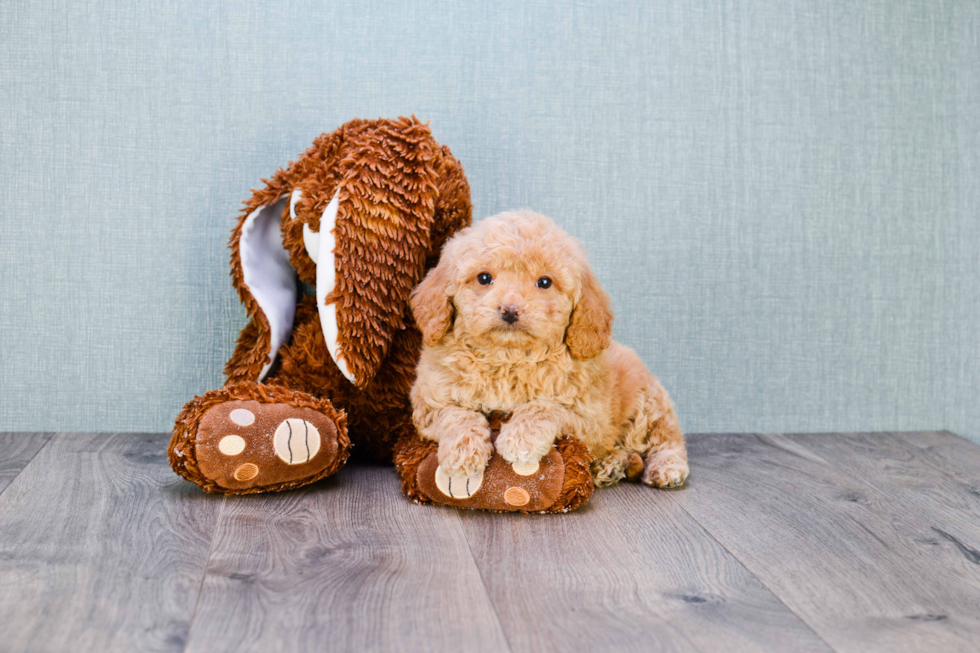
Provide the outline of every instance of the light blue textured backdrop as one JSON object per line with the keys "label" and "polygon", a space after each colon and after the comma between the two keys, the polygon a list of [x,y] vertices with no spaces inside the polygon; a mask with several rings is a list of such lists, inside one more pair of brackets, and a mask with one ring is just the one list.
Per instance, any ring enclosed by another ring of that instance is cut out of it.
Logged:
{"label": "light blue textured backdrop", "polygon": [[418,114],[465,165],[478,218],[518,206],[551,215],[587,243],[599,276],[617,303],[616,337],[639,350],[677,402],[684,427],[691,431],[950,429],[975,438],[980,432],[980,8],[974,0],[595,2],[255,2],[85,0],[60,3],[5,0],[0,6],[0,430],[167,430],[184,401],[222,382],[221,369],[245,316],[229,284],[226,240],[241,201],[267,175],[305,149],[315,136],[351,118]]}

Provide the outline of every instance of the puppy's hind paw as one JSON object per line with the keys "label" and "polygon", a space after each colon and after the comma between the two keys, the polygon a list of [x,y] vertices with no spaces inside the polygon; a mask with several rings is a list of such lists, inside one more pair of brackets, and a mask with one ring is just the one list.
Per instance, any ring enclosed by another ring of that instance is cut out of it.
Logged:
{"label": "puppy's hind paw", "polygon": [[684,484],[689,474],[689,469],[684,448],[678,449],[671,448],[648,454],[641,481],[650,486],[663,489],[677,487]]}
{"label": "puppy's hind paw", "polygon": [[648,485],[663,489],[678,487],[684,484],[688,476],[689,472],[687,465],[680,466],[670,466],[655,470],[650,473],[644,473],[643,482]]}
{"label": "puppy's hind paw", "polygon": [[630,461],[629,454],[623,451],[617,451],[601,459],[595,461],[592,465],[591,470],[595,486],[598,487],[607,487],[615,484],[621,480],[626,476],[626,471]]}

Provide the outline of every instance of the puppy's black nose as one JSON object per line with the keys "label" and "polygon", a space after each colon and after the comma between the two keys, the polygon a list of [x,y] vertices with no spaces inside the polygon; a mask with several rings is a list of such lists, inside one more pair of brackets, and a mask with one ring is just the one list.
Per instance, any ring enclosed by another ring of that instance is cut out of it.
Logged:
{"label": "puppy's black nose", "polygon": [[518,308],[515,306],[508,306],[504,307],[501,307],[502,319],[509,324],[513,324],[517,322],[519,318],[518,315]]}

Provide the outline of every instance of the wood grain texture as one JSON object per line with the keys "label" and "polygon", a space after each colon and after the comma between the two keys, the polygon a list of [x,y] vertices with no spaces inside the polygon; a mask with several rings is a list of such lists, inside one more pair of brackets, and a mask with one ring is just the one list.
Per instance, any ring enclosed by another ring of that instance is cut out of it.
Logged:
{"label": "wood grain texture", "polygon": [[975,566],[964,564],[963,556],[951,547],[935,546],[936,533],[929,526],[889,497],[842,468],[836,459],[828,460],[788,437],[775,435],[716,435],[691,437],[688,445],[693,471],[688,491],[671,495],[724,546],[832,646],[839,651],[975,651],[980,631],[980,583]]}
{"label": "wood grain texture", "polygon": [[[931,455],[896,433],[860,433],[827,437],[821,434],[786,436],[791,440],[801,444],[855,478],[860,479],[886,496],[904,513],[929,526],[934,535],[928,543],[960,554],[962,559],[957,566],[966,579],[980,580],[980,473],[973,475],[971,480],[951,470],[950,461]],[[967,446],[960,448],[953,434],[921,434],[923,442],[938,438],[941,447],[956,451],[957,462],[962,467],[972,465],[980,468],[980,446],[963,440]],[[917,440],[916,434],[905,434],[908,439]],[[853,501],[860,501],[862,497],[854,496]]]}
{"label": "wood grain texture", "polygon": [[681,491],[659,491],[627,484],[597,492],[584,510],[566,515],[498,515],[411,504],[400,494],[395,473],[386,467],[348,467],[332,478],[299,492],[230,498],[207,496],[172,473],[165,459],[166,435],[0,434],[0,561],[0,651],[118,650],[219,651],[281,650],[528,651],[546,650],[767,651],[975,651],[980,626],[980,447],[946,432],[888,434],[746,435],[689,436],[693,477]]}
{"label": "wood grain texture", "polygon": [[334,650],[339,651],[503,651],[508,647],[454,511],[411,504],[401,493],[392,468],[353,466],[305,490],[275,495],[229,497],[216,538],[196,617],[188,643],[188,651]]}
{"label": "wood grain texture", "polygon": [[930,431],[928,432],[902,432],[894,434],[914,446],[917,452],[917,458],[928,461],[932,465],[968,484],[972,492],[980,497],[980,445],[947,431]]}
{"label": "wood grain texture", "polygon": [[48,442],[52,435],[51,433],[0,433],[0,495],[44,445]]}
{"label": "wood grain texture", "polygon": [[56,434],[0,497],[0,619],[3,651],[180,651],[183,647],[204,570],[220,503],[173,475],[165,456],[167,436],[122,434]]}
{"label": "wood grain texture", "polygon": [[676,504],[672,496],[685,491],[664,492],[629,483],[595,492],[589,505],[577,512],[564,515],[498,515],[476,512],[460,512],[462,524],[513,651],[595,651],[604,650],[677,651],[764,651],[768,650],[829,651],[829,647]]}

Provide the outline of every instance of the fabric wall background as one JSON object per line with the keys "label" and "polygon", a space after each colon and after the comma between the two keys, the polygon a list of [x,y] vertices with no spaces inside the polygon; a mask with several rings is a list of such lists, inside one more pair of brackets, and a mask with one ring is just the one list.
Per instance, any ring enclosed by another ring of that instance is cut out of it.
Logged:
{"label": "fabric wall background", "polygon": [[980,5],[972,0],[593,2],[255,2],[80,0],[62,3],[9,0],[0,7],[0,430],[167,431],[184,401],[222,382],[221,368],[246,317],[230,286],[226,241],[240,203],[259,180],[302,152],[316,135],[352,118],[418,114],[465,164],[478,218],[514,207],[530,207],[552,216],[587,243],[599,276],[617,303],[616,337],[638,349],[671,392],[688,431],[807,431],[947,428],[975,438],[980,430]]}

